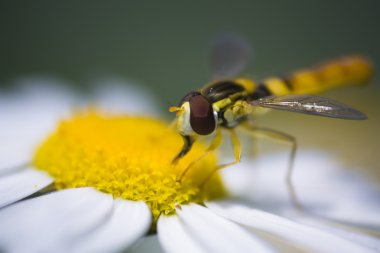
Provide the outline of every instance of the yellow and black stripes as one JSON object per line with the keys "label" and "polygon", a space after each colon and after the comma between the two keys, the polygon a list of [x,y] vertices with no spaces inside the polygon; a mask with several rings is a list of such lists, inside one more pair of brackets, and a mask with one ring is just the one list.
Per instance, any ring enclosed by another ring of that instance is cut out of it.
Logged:
{"label": "yellow and black stripes", "polygon": [[330,61],[325,62],[312,68],[296,71],[289,75],[284,77],[273,77],[265,79],[261,81],[252,96],[255,99],[265,96],[272,95],[279,96],[289,94],[309,94],[318,93],[338,86],[362,84],[366,83],[370,78],[372,74],[372,66],[369,60],[362,56],[356,55],[358,56],[349,56]]}

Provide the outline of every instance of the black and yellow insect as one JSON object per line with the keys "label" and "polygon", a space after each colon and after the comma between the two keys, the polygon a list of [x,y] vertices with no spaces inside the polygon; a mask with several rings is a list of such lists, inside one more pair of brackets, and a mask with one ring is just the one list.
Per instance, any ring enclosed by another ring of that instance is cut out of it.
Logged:
{"label": "black and yellow insect", "polygon": [[[228,38],[221,41],[214,46],[211,57],[211,64],[215,78],[213,82],[198,90],[188,93],[180,102],[178,107],[171,107],[170,112],[177,112],[176,123],[177,130],[184,140],[184,146],[173,160],[174,164],[189,152],[195,140],[200,136],[216,134],[208,150],[211,151],[217,148],[221,142],[221,129],[227,129],[230,133],[234,150],[235,160],[229,164],[221,165],[218,169],[226,167],[239,162],[241,155],[241,146],[235,131],[235,127],[241,127],[251,134],[259,133],[292,143],[292,149],[287,179],[287,183],[291,186],[291,175],[296,148],[296,140],[291,136],[273,129],[253,127],[246,123],[261,107],[336,118],[355,120],[366,120],[366,115],[348,106],[335,101],[310,94],[318,93],[335,87],[353,84],[364,84],[371,78],[372,68],[370,61],[364,57],[359,55],[348,56],[325,62],[310,68],[303,69],[281,77],[272,77],[257,82],[253,80],[244,78],[236,78],[236,75],[244,69],[248,61],[248,48],[246,43],[238,39]],[[194,162],[202,158],[202,156],[191,164],[178,176],[180,182]]]}

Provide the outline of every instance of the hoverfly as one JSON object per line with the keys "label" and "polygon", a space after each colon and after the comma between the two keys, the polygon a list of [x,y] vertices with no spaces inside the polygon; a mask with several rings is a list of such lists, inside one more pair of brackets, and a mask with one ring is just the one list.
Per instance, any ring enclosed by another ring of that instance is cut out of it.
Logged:
{"label": "hoverfly", "polygon": [[250,79],[236,77],[246,66],[248,62],[249,49],[248,44],[239,38],[231,37],[226,37],[215,44],[211,52],[211,65],[213,76],[213,81],[201,89],[190,92],[184,96],[177,107],[172,107],[168,110],[176,113],[176,127],[179,134],[183,137],[184,143],[183,147],[173,160],[173,165],[189,152],[194,142],[201,136],[214,135],[213,140],[204,155],[191,163],[178,177],[178,181],[181,181],[193,164],[219,146],[221,142],[221,128],[229,131],[233,146],[235,161],[218,167],[220,169],[240,162],[242,148],[235,132],[235,127],[241,127],[251,133],[258,133],[289,142],[293,144],[286,177],[289,189],[293,192],[291,182],[292,169],[296,151],[296,141],[294,137],[276,130],[265,128],[253,127],[247,123],[260,107],[334,118],[357,120],[363,120],[367,118],[365,114],[351,107],[327,98],[311,95],[337,86],[366,83],[370,79],[372,72],[371,63],[364,57],[359,55],[349,56],[325,62],[313,67],[297,71],[285,76],[268,78],[258,82]]}

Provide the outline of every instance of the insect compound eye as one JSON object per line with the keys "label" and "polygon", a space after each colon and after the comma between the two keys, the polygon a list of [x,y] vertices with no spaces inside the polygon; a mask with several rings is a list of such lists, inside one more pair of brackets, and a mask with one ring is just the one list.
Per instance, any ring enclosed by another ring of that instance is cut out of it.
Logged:
{"label": "insect compound eye", "polygon": [[200,93],[196,91],[192,91],[190,92],[185,96],[182,98],[179,104],[180,107],[184,102],[186,102],[190,101],[190,100],[192,97],[200,95]]}
{"label": "insect compound eye", "polygon": [[216,121],[214,115],[213,109],[211,104],[204,96],[200,95],[192,96],[189,101],[190,105],[190,124],[194,132],[200,135],[206,135],[211,134],[215,130],[216,126]]}

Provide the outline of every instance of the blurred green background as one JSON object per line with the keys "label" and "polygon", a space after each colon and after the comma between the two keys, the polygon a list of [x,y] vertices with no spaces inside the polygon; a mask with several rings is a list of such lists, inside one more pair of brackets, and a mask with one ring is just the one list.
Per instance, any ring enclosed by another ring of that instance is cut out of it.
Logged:
{"label": "blurred green background", "polygon": [[[259,78],[275,74],[279,74],[342,55],[359,52],[369,56],[375,63],[380,61],[380,1],[314,1],[293,0],[285,1],[103,1],[0,1],[0,84],[3,89],[12,88],[12,80],[22,76],[48,74],[58,76],[74,86],[83,89],[90,85],[94,77],[107,75],[124,77],[143,84],[155,93],[162,102],[163,112],[170,103],[175,105],[185,93],[204,84],[210,77],[207,59],[209,46],[213,37],[221,32],[227,31],[240,34],[252,44],[254,59],[247,74]],[[380,179],[380,165],[378,158],[380,147],[379,78],[375,75],[374,80],[366,87],[349,87],[325,93],[324,96],[340,100],[367,113],[370,119],[365,122],[354,122],[319,118],[280,112],[273,112],[260,118],[260,124],[282,130],[296,136],[301,148],[319,147],[337,155],[351,167],[363,168],[374,178]],[[269,150],[277,146],[270,145]]]}

